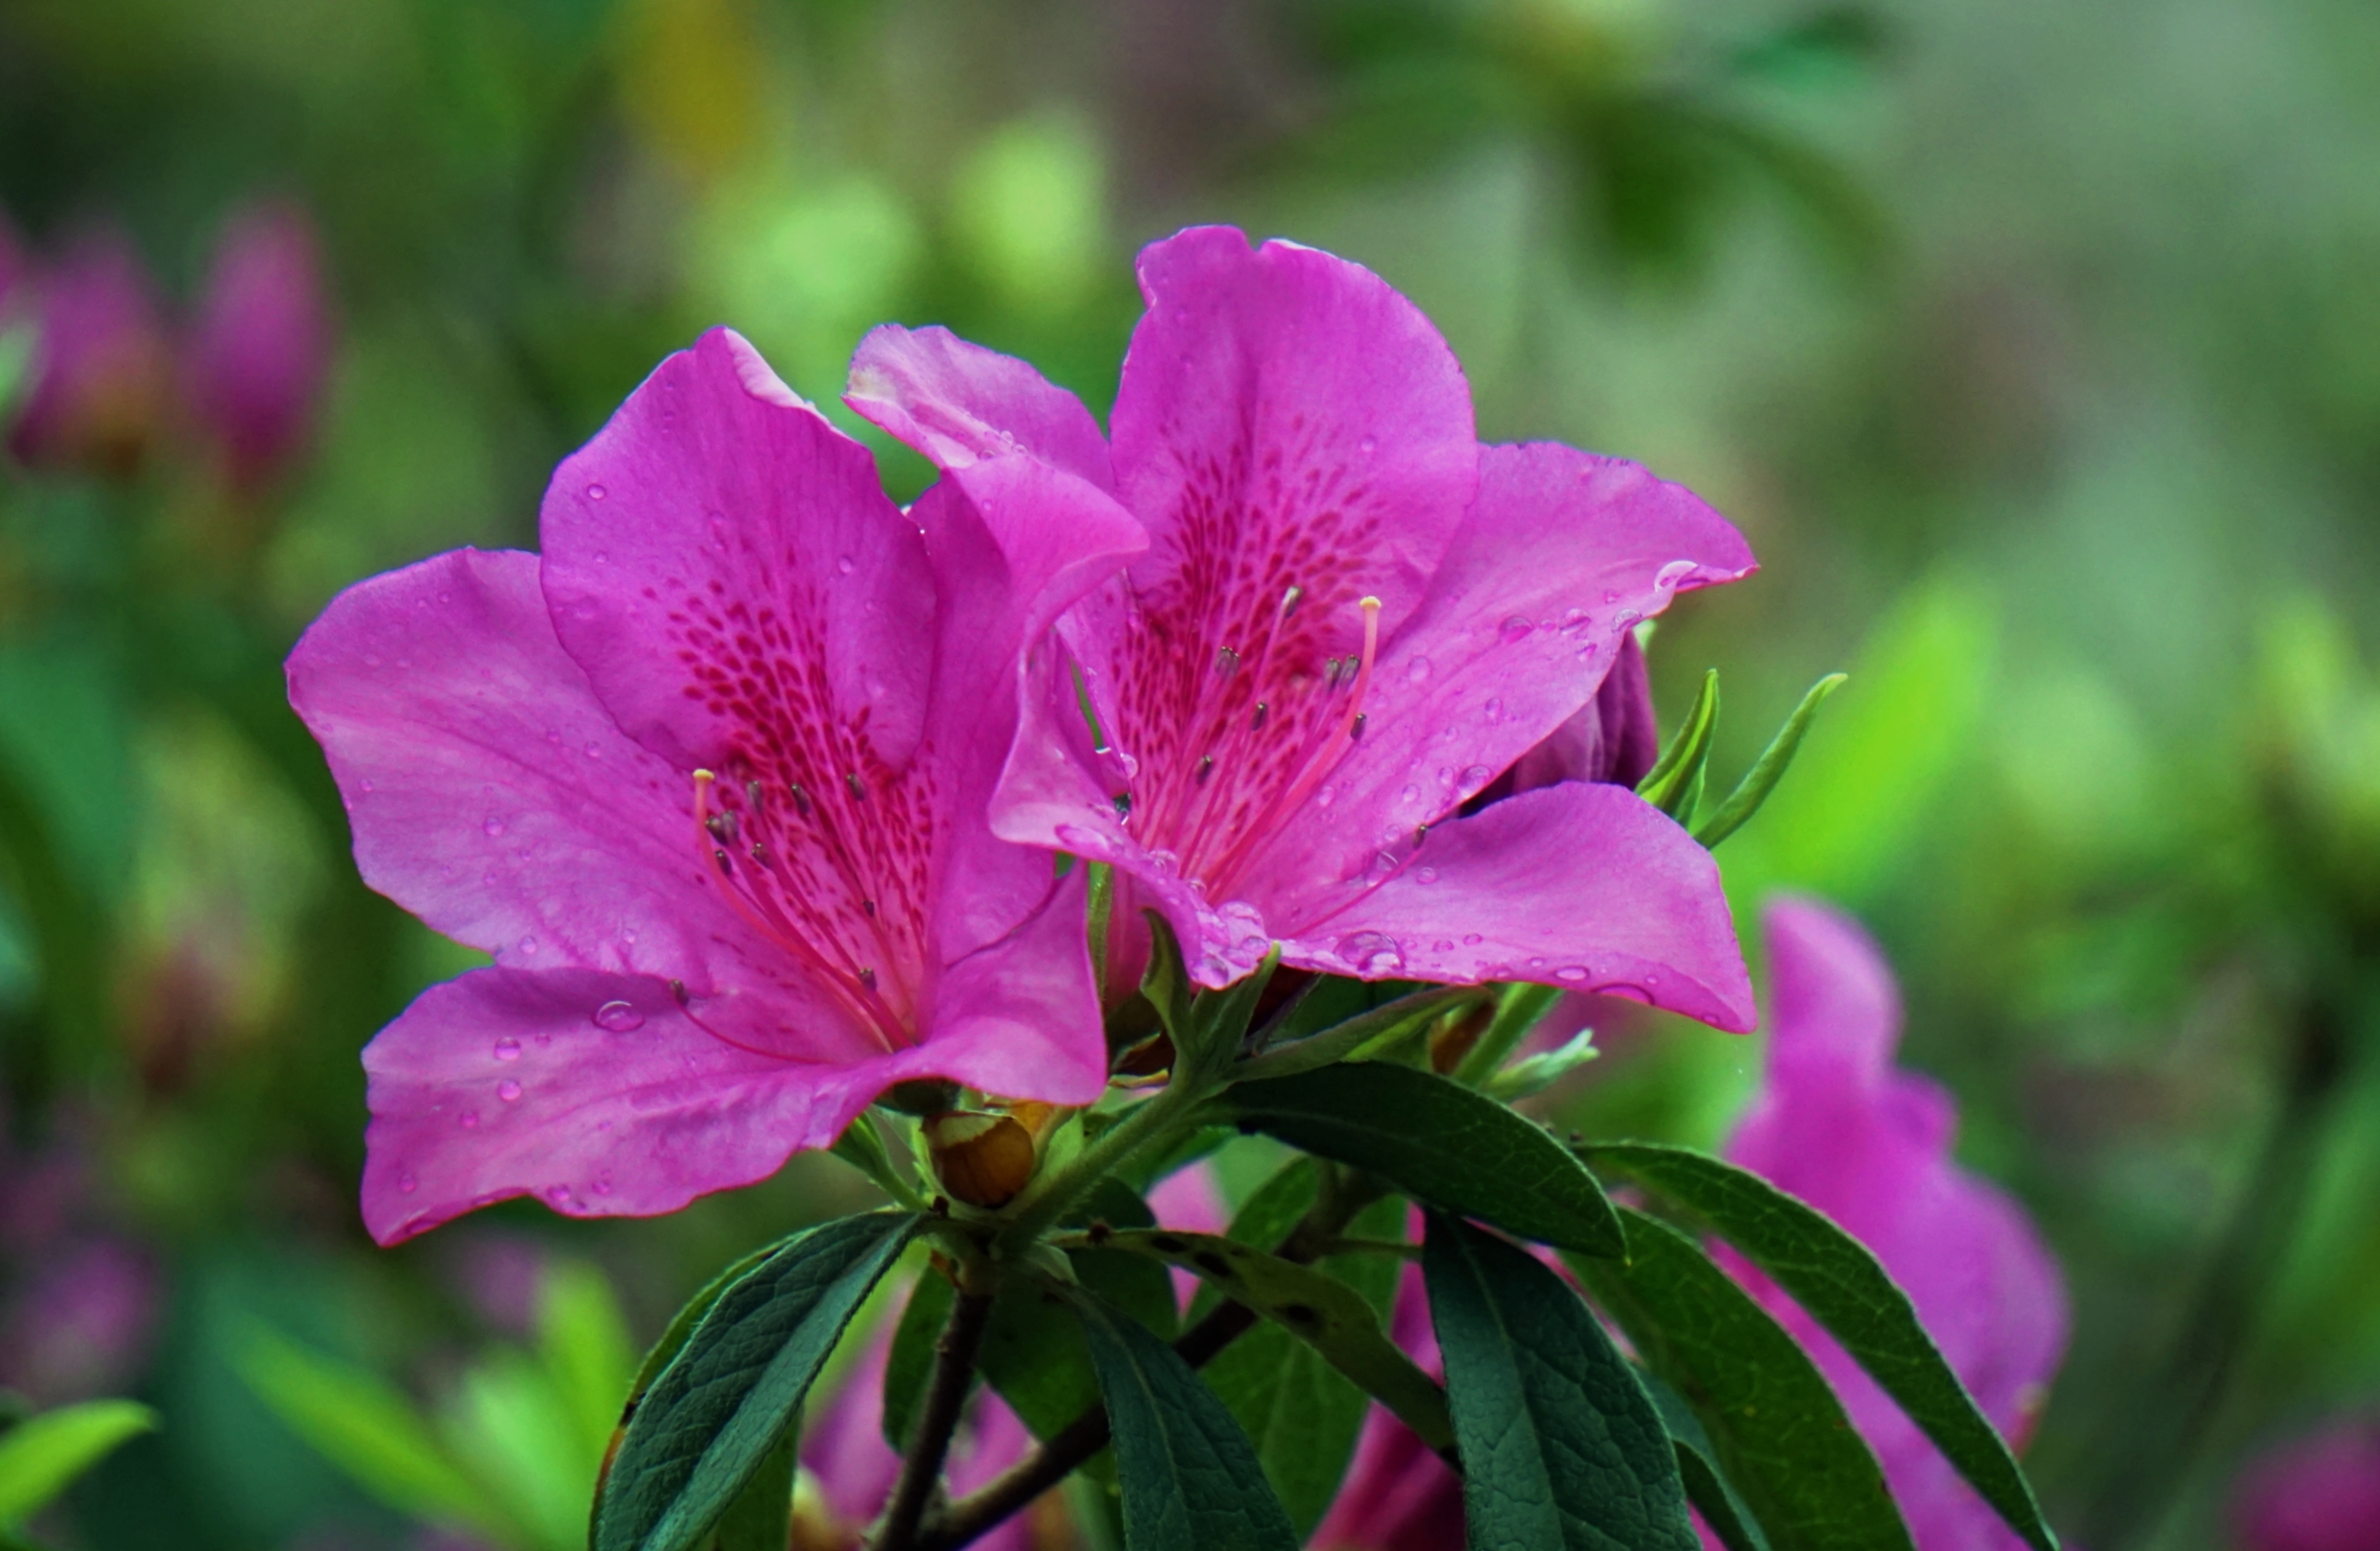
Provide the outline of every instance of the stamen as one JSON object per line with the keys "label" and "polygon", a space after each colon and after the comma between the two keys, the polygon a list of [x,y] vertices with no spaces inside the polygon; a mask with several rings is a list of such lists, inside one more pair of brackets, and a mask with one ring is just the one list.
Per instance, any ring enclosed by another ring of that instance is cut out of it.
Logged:
{"label": "stamen", "polygon": [[1239,653],[1232,648],[1226,646],[1220,649],[1214,666],[1215,673],[1219,678],[1228,678],[1238,669],[1241,660]]}
{"label": "stamen", "polygon": [[1354,719],[1350,727],[1348,735],[1351,741],[1360,741],[1366,726],[1366,714],[1359,713]]}
{"label": "stamen", "polygon": [[752,860],[772,872],[776,869],[762,842],[754,841],[748,849]]}
{"label": "stamen", "polygon": [[867,797],[867,791],[856,772],[847,772],[844,778],[848,790],[855,800],[865,801]]}
{"label": "stamen", "polygon": [[798,816],[806,820],[811,816],[812,803],[808,795],[799,783],[788,783],[788,788]]}
{"label": "stamen", "polygon": [[674,978],[668,982],[670,991],[674,1001],[683,1008],[690,1005],[690,995],[682,980]]}
{"label": "stamen", "polygon": [[862,967],[857,972],[857,978],[861,985],[870,992],[876,991],[878,983],[877,971],[871,967]]}
{"label": "stamen", "polygon": [[1280,618],[1285,621],[1295,614],[1305,596],[1305,590],[1300,585],[1291,585],[1285,591],[1279,610]]}
{"label": "stamen", "polygon": [[734,812],[724,810],[710,816],[705,822],[705,827],[722,845],[733,845],[736,839],[737,823]]}
{"label": "stamen", "polygon": [[727,852],[723,849],[714,849],[712,854],[717,867],[722,877],[730,879],[734,878],[734,868]]}
{"label": "stamen", "polygon": [[872,898],[867,898],[862,901],[863,911],[871,919],[875,918],[878,913],[877,902]]}
{"label": "stamen", "polygon": [[1269,703],[1260,700],[1256,704],[1250,725],[1251,731],[1260,730],[1265,725],[1269,715]]}
{"label": "stamen", "polygon": [[746,782],[746,791],[748,804],[756,818],[763,812],[763,788],[760,782],[756,779],[750,779]]}
{"label": "stamen", "polygon": [[1204,786],[1212,774],[1215,763],[1212,755],[1202,755],[1196,769],[1194,779],[1199,785]]}

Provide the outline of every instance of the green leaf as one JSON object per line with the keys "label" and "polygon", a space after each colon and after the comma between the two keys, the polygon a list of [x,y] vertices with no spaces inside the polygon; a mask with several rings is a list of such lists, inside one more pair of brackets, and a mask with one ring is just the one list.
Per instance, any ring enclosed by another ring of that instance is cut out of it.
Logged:
{"label": "green leaf", "polygon": [[1697,1415],[1671,1386],[1652,1372],[1640,1370],[1639,1375],[1670,1435],[1688,1498],[1729,1551],[1771,1551],[1754,1516],[1717,1466],[1717,1453]]}
{"label": "green leaf", "polygon": [[785,1551],[792,1538],[792,1501],[797,1464],[800,1425],[797,1415],[721,1517],[714,1541],[715,1551]]}
{"label": "green leaf", "polygon": [[1232,1068],[1230,1080],[1240,1082],[1290,1076],[1342,1061],[1365,1059],[1386,1053],[1426,1031],[1435,1020],[1462,1003],[1483,999],[1488,993],[1479,987],[1434,987],[1407,995],[1348,1019],[1327,1030],[1270,1049]]}
{"label": "green leaf", "polygon": [[0,424],[13,420],[15,411],[30,388],[30,366],[37,340],[34,328],[19,324],[0,329]]}
{"label": "green leaf", "polygon": [[1718,810],[1694,828],[1694,839],[1709,849],[1731,835],[1760,810],[1792,762],[1821,704],[1849,678],[1848,674],[1835,673],[1821,678],[1807,691],[1798,706]]}
{"label": "green leaf", "polygon": [[[1319,1190],[1319,1171],[1329,1166],[1317,1159],[1296,1154],[1280,1166],[1244,1202],[1225,1231],[1233,1241],[1266,1250],[1278,1250],[1315,1203]],[[1188,1322],[1194,1326],[1223,1300],[1209,1284],[1200,1283],[1187,1313]]]}
{"label": "green leaf", "polygon": [[1296,1532],[1263,1474],[1249,1440],[1229,1411],[1172,1349],[1129,1316],[1078,1290],[1069,1298],[1087,1342],[1112,1428],[1127,1545],[1134,1551],[1298,1551]]}
{"label": "green leaf", "polygon": [[871,1116],[864,1110],[851,1120],[830,1150],[864,1174],[893,1201],[914,1208],[919,1204],[917,1193],[898,1173]]}
{"label": "green leaf", "polygon": [[1560,1142],[1505,1105],[1433,1074],[1381,1062],[1341,1064],[1290,1077],[1241,1084],[1218,1102],[1242,1126],[1385,1178],[1397,1188],[1443,1210],[1476,1216],[1516,1235],[1591,1254],[1617,1256],[1626,1252],[1620,1223],[1597,1182]]}
{"label": "green leaf", "polygon": [[1037,1439],[1048,1442],[1098,1398],[1097,1381],[1079,1331],[1062,1314],[1062,1299],[1054,1288],[1036,1277],[1010,1277],[996,1297],[978,1358],[978,1370]]}
{"label": "green leaf", "polygon": [[1193,987],[1184,966],[1181,946],[1167,919],[1153,907],[1142,910],[1150,934],[1149,956],[1140,988],[1180,1053],[1191,1037],[1191,998]]}
{"label": "green leaf", "polygon": [[[1268,1477],[1302,1538],[1309,1536],[1331,1505],[1353,1459],[1370,1405],[1364,1391],[1341,1374],[1313,1348],[1277,1324],[1263,1321],[1204,1367],[1202,1376],[1246,1431]],[[1245,1229],[1263,1244],[1278,1243],[1311,1203],[1318,1163],[1301,1157],[1254,1197],[1232,1228],[1236,1242]],[[1320,1266],[1356,1291],[1380,1319],[1391,1309],[1401,1261],[1367,1254],[1334,1257]],[[1391,1196],[1371,1204],[1350,1226],[1367,1236],[1401,1239],[1407,1206]],[[1201,1284],[1201,1297],[1219,1302],[1209,1284]],[[1278,1198],[1271,1208],[1260,1205],[1269,1190]]]}
{"label": "green leaf", "polygon": [[1559,1001],[1561,994],[1558,987],[1524,983],[1505,985],[1499,991],[1496,1013],[1471,1049],[1465,1053],[1451,1074],[1455,1081],[1472,1088],[1482,1087]]}
{"label": "green leaf", "polygon": [[593,1551],[684,1551],[706,1534],[777,1446],[850,1318],[915,1233],[919,1219],[908,1214],[866,1214],[822,1225],[795,1238],[723,1291],[634,1410],[597,1508]]}
{"label": "green leaf", "polygon": [[238,1374],[290,1430],[382,1503],[410,1516],[475,1529],[495,1540],[516,1539],[516,1527],[443,1446],[431,1425],[406,1397],[375,1374],[320,1355],[260,1326],[249,1331],[233,1353]]}
{"label": "green leaf", "polygon": [[1244,1045],[1256,1008],[1279,966],[1281,951],[1277,944],[1270,948],[1256,971],[1220,990],[1201,990],[1190,1004],[1190,1037],[1186,1047],[1177,1044],[1177,1065],[1202,1082],[1211,1076],[1219,1075],[1237,1058]]}
{"label": "green leaf", "polygon": [[1540,1093],[1574,1069],[1597,1058],[1593,1029],[1585,1029],[1559,1048],[1528,1056],[1490,1077],[1482,1089],[1489,1097],[1508,1103]]}
{"label": "green leaf", "polygon": [[1443,1391],[1384,1334],[1373,1305],[1357,1290],[1334,1277],[1220,1236],[1153,1229],[1114,1233],[1102,1241],[1118,1249],[1146,1255],[1192,1272],[1315,1348],[1332,1366],[1385,1405],[1433,1448],[1444,1449],[1454,1442]]}
{"label": "green leaf", "polygon": [[78,1477],[123,1443],[159,1425],[156,1414],[145,1406],[121,1399],[103,1399],[65,1407],[38,1414],[0,1435],[0,1528],[18,1524],[63,1493]]}
{"label": "green leaf", "polygon": [[2056,1551],[2058,1544],[2014,1456],[1929,1337],[1909,1299],[1867,1249],[1818,1212],[1748,1172],[1693,1150],[1654,1144],[1624,1143],[1594,1146],[1588,1155],[1660,1194],[1704,1227],[1726,1239],[1761,1268],[1841,1345],[2016,1533],[2039,1551]]}
{"label": "green leaf", "polygon": [[948,1320],[957,1294],[952,1281],[940,1271],[929,1267],[920,1273],[894,1331],[889,1349],[883,1382],[880,1424],[885,1442],[898,1454],[906,1450],[915,1429],[916,1416],[934,1363],[936,1343]]}
{"label": "green leaf", "polygon": [[570,1423],[578,1432],[578,1449],[591,1472],[607,1450],[636,1374],[638,1359],[611,1285],[598,1270],[583,1263],[562,1261],[546,1271],[540,1292],[539,1328],[540,1354],[548,1378]]}
{"label": "green leaf", "polygon": [[1681,823],[1692,824],[1694,802],[1699,798],[1718,713],[1718,689],[1717,669],[1706,671],[1694,704],[1655,765],[1636,786],[1636,794]]}
{"label": "green leaf", "polygon": [[1706,1429],[1719,1468],[1747,1504],[1777,1551],[1912,1551],[1912,1545],[1872,1453],[1852,1426],[1835,1394],[1800,1345],[1689,1240],[1667,1225],[1623,1207],[1632,1254],[1625,1263],[1565,1257],[1597,1303],[1621,1327],[1642,1362],[1685,1397]]}
{"label": "green leaf", "polygon": [[1637,1377],[1592,1313],[1561,1278],[1524,1251],[1453,1217],[1432,1213],[1422,1262],[1432,1315],[1448,1376],[1448,1395],[1464,1468],[1464,1510],[1470,1545],[1598,1551],[1616,1545],[1635,1551],[1699,1551],[1669,1435]]}

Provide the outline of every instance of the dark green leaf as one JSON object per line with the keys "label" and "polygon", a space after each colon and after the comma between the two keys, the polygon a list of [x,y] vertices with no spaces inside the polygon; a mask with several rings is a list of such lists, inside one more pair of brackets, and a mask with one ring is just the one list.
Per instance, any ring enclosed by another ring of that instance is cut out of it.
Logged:
{"label": "dark green leaf", "polygon": [[1626,1252],[1621,1228],[1599,1187],[1562,1143],[1507,1106],[1434,1074],[1378,1062],[1335,1065],[1298,1075],[1240,1085],[1227,1093],[1220,1104],[1244,1129],[1264,1131],[1291,1144],[1377,1174],[1415,1197],[1443,1209],[1480,1218],[1516,1235],[1591,1254],[1617,1256]]}
{"label": "dark green leaf", "polygon": [[1631,1253],[1626,1263],[1568,1258],[1593,1299],[1621,1329],[1641,1360],[1687,1398],[1706,1430],[1719,1469],[1742,1497],[1778,1551],[1911,1551],[1911,1544],[1873,1456],[1846,1416],[1838,1398],[1800,1345],[1687,1238],[1657,1220],[1625,1209]]}
{"label": "dark green leaf", "polygon": [[792,1536],[792,1500],[798,1452],[799,1421],[796,1417],[720,1519],[714,1543],[715,1551],[786,1551]]}
{"label": "dark green leaf", "polygon": [[1874,1378],[2008,1524],[2039,1551],[2055,1551],[2058,1544],[2014,1456],[1928,1337],[1912,1303],[1870,1252],[1821,1214],[1750,1173],[1686,1148],[1628,1143],[1597,1146],[1589,1155],[1658,1192],[1710,1231],[1726,1239],[1766,1272]]}
{"label": "dark green leaf", "polygon": [[[1328,1166],[1301,1154],[1288,1160],[1246,1199],[1225,1231],[1232,1240],[1266,1250],[1277,1250],[1315,1203],[1319,1185],[1318,1171]],[[1211,1286],[1202,1283],[1195,1295],[1187,1317],[1193,1326],[1223,1300]]]}
{"label": "dark green leaf", "polygon": [[1694,705],[1656,764],[1636,786],[1637,794],[1666,813],[1690,825],[1693,820],[1692,803],[1699,798],[1718,711],[1718,673],[1707,670]]}
{"label": "dark green leaf", "polygon": [[953,1285],[941,1271],[929,1267],[920,1273],[896,1326],[889,1348],[883,1383],[880,1424],[885,1442],[897,1453],[906,1450],[915,1427],[916,1415],[933,1365],[936,1342],[947,1323],[956,1296]]}
{"label": "dark green leaf", "polygon": [[1561,1278],[1524,1251],[1455,1218],[1433,1212],[1425,1243],[1424,1272],[1464,1470],[1464,1509],[1470,1546],[1574,1551],[1699,1551],[1669,1435],[1637,1377],[1591,1312]]}
{"label": "dark green leaf", "polygon": [[1729,1551],[1771,1551],[1755,1518],[1716,1465],[1717,1454],[1699,1418],[1675,1388],[1654,1373],[1641,1370],[1639,1375],[1672,1437],[1687,1496]]}
{"label": "dark green leaf", "polygon": [[1433,1022],[1461,1004],[1484,998],[1488,994],[1478,987],[1431,987],[1356,1014],[1319,1032],[1274,1047],[1243,1063],[1231,1073],[1234,1081],[1257,1081],[1292,1075],[1344,1060],[1368,1058],[1384,1053],[1420,1034]]}
{"label": "dark green leaf", "polygon": [[1179,1060],[1192,1063],[1190,1069],[1202,1074],[1219,1073],[1240,1055],[1257,1005],[1280,963],[1280,947],[1272,946],[1256,971],[1220,990],[1201,990],[1189,1007],[1191,1032],[1188,1044],[1178,1051]]}
{"label": "dark green leaf", "polygon": [[831,1222],[795,1238],[723,1290],[634,1409],[597,1508],[594,1551],[684,1551],[709,1532],[776,1447],[849,1320],[916,1231],[918,1219],[909,1215],[868,1214]]}
{"label": "dark green leaf", "polygon": [[1694,838],[1706,848],[1715,848],[1756,813],[1790,766],[1821,704],[1849,676],[1839,672],[1823,678],[1808,690],[1793,713],[1718,810],[1694,828]]}
{"label": "dark green leaf", "polygon": [[1127,1544],[1135,1551],[1297,1551],[1298,1537],[1260,1468],[1248,1439],[1223,1404],[1170,1347],[1130,1316],[1078,1291],[1069,1299],[1079,1319],[1111,1423]]}

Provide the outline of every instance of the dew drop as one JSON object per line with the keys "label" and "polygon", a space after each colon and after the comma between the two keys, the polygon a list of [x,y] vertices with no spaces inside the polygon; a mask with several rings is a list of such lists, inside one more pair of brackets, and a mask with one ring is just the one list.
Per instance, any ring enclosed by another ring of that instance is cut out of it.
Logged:
{"label": "dew drop", "polygon": [[1334,946],[1340,956],[1353,966],[1359,974],[1374,976],[1391,975],[1403,968],[1404,960],[1401,946],[1392,938],[1382,933],[1366,931],[1350,934],[1338,939]]}
{"label": "dew drop", "polygon": [[1500,629],[1500,639],[1506,642],[1517,641],[1531,634],[1535,628],[1534,624],[1524,617],[1515,615],[1506,618]]}
{"label": "dew drop", "polygon": [[1421,796],[1419,786],[1408,784],[1401,792],[1401,800],[1403,803],[1412,804],[1418,802]]}
{"label": "dew drop", "polygon": [[600,483],[590,483],[586,488],[585,494],[588,499],[600,502],[607,497],[608,494],[606,487]]}
{"label": "dew drop", "polygon": [[401,1193],[411,1195],[418,1190],[419,1182],[416,1177],[408,1171],[397,1176],[396,1184]]}
{"label": "dew drop", "polygon": [[1564,982],[1574,983],[1583,982],[1589,977],[1589,972],[1585,968],[1574,965],[1562,967],[1555,971],[1557,979]]}
{"label": "dew drop", "polygon": [[534,956],[540,948],[539,939],[532,935],[522,937],[517,946],[517,951],[524,956]]}
{"label": "dew drop", "polygon": [[1591,615],[1584,608],[1573,607],[1565,611],[1559,627],[1565,632],[1574,632],[1587,625],[1591,619]]}
{"label": "dew drop", "polygon": [[1485,783],[1492,774],[1486,766],[1475,764],[1464,768],[1462,774],[1462,784],[1466,787],[1475,788]]}
{"label": "dew drop", "polygon": [[497,1093],[500,1101],[508,1104],[516,1102],[520,1098],[523,1091],[522,1086],[517,1081],[506,1079],[498,1085]]}
{"label": "dew drop", "polygon": [[375,789],[373,782],[368,778],[359,781],[358,785],[359,794],[369,795]]}
{"label": "dew drop", "polygon": [[1415,657],[1408,666],[1406,676],[1408,682],[1415,685],[1422,684],[1429,678],[1433,666],[1427,657]]}
{"label": "dew drop", "polygon": [[571,1203],[573,1196],[570,1187],[565,1184],[557,1184],[548,1188],[545,1193],[547,1200],[557,1208],[565,1207]]}
{"label": "dew drop", "polygon": [[507,1062],[517,1060],[522,1051],[517,1038],[505,1037],[494,1043],[492,1053],[497,1061]]}
{"label": "dew drop", "polygon": [[480,1116],[476,1110],[465,1110],[458,1117],[458,1125],[464,1130],[475,1130],[480,1124]]}
{"label": "dew drop", "polygon": [[1415,874],[1417,884],[1427,885],[1433,884],[1438,880],[1439,874],[1436,868],[1425,865],[1416,869]]}
{"label": "dew drop", "polygon": [[846,555],[839,556],[836,562],[836,568],[839,574],[846,576],[853,574],[856,568],[856,562],[853,556]]}
{"label": "dew drop", "polygon": [[1434,952],[1441,954],[1451,952],[1456,945],[1450,939],[1440,939],[1433,943],[1432,947]]}
{"label": "dew drop", "polygon": [[1490,725],[1500,724],[1504,715],[1504,705],[1500,698],[1492,698],[1486,702],[1483,711],[1485,718]]}
{"label": "dew drop", "polygon": [[1358,449],[1361,453],[1367,456],[1372,454],[1376,451],[1378,444],[1376,436],[1366,435],[1359,441]]}
{"label": "dew drop", "polygon": [[1528,968],[1533,971],[1543,971],[1548,961],[1543,957],[1533,957],[1528,961]]}
{"label": "dew drop", "polygon": [[1484,942],[1484,937],[1481,934],[1472,933],[1464,935],[1463,940],[1465,946],[1477,946]]}
{"label": "dew drop", "polygon": [[1327,808],[1332,805],[1335,799],[1334,789],[1329,787],[1325,787],[1315,794],[1314,800],[1318,807]]}
{"label": "dew drop", "polygon": [[505,833],[506,826],[504,821],[495,816],[490,816],[484,820],[482,827],[485,834],[491,837],[500,837]]}
{"label": "dew drop", "polygon": [[1621,594],[1617,590],[1607,590],[1603,595],[1603,603],[1608,605],[1615,604],[1619,601]]}
{"label": "dew drop", "polygon": [[645,1018],[633,1004],[624,1000],[612,1000],[603,1004],[595,1010],[591,1019],[596,1025],[609,1032],[630,1032],[643,1027]]}
{"label": "dew drop", "polygon": [[583,752],[585,757],[591,759],[600,759],[601,751],[598,743],[590,741],[584,745]]}
{"label": "dew drop", "polygon": [[598,1175],[592,1183],[593,1192],[599,1196],[608,1196],[613,1193],[613,1187],[611,1174],[607,1171]]}

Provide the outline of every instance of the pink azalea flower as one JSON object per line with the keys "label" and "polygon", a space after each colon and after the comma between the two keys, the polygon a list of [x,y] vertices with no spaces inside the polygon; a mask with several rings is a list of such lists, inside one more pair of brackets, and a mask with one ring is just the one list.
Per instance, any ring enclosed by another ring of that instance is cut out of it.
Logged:
{"label": "pink azalea flower", "polygon": [[[1728,1157],[1822,1211],[1867,1246],[1911,1297],[1925,1325],[1988,1418],[2022,1447],[2064,1351],[2069,1311],[2060,1272],[2021,1208],[2004,1193],[1950,1161],[1956,1107],[1937,1084],[1892,1066],[1902,1020],[1897,987],[1875,943],[1849,918],[1812,900],[1776,901],[1766,917],[1773,1003],[1765,1085],[1726,1149]],[[1812,1354],[1876,1453],[1920,1551],[2017,1551],[2022,1544],[1896,1406],[1816,1325],[1738,1258],[1725,1256],[1738,1276]]]}
{"label": "pink azalea flower", "polygon": [[[1246,974],[1277,940],[1288,965],[1342,974],[1463,983],[1518,979],[1631,994],[1732,1029],[1752,1027],[1751,995],[1713,862],[1682,829],[1620,786],[1561,781],[1457,817],[1461,806],[1591,702],[1634,625],[1682,589],[1739,579],[1754,567],[1741,535],[1694,496],[1632,464],[1551,445],[1480,447],[1461,369],[1427,318],[1376,275],[1330,255],[1276,241],[1256,250],[1230,228],[1195,228],[1148,248],[1138,267],[1148,306],[1125,360],[1109,441],[1079,403],[1025,366],[932,329],[880,328],[854,360],[851,405],[951,470],[1020,448],[1115,494],[1150,531],[1148,552],[1074,610],[1061,628],[1110,747],[1093,749],[1070,674],[1048,671],[996,797],[998,832],[1114,864],[1127,928],[1144,900],[1163,909],[1205,985]],[[1109,983],[1128,983],[1137,949],[1123,932]]]}
{"label": "pink azalea flower", "polygon": [[1503,792],[1491,785],[1487,795],[1499,797],[1565,781],[1598,782],[1633,788],[1658,762],[1660,751],[1659,735],[1644,653],[1633,632],[1621,636],[1619,656],[1589,702],[1519,759],[1506,775],[1509,786]]}
{"label": "pink azalea flower", "polygon": [[29,465],[80,467],[121,474],[137,465],[158,433],[171,371],[171,345],[152,280],[128,238],[113,226],[94,226],[77,235],[55,261],[39,267],[28,285],[37,334],[30,391],[11,436],[11,450]]}
{"label": "pink azalea flower", "polygon": [[2372,1551],[2380,1546],[2380,1417],[2370,1416],[2336,1423],[2314,1434],[2277,1447],[2259,1459],[2243,1476],[2233,1503],[2232,1516],[2239,1543],[2249,1551]]}
{"label": "pink azalea flower", "polygon": [[1103,1092],[1107,1059],[1086,952],[1081,871],[1055,883],[1050,855],[997,840],[979,819],[1015,726],[1019,654],[1080,592],[1142,545],[1138,527],[1090,485],[1029,458],[994,459],[952,474],[904,514],[881,494],[871,456],[791,393],[742,338],[720,329],[664,361],[597,436],[560,466],[541,510],[542,556],[458,550],[357,585],[333,603],[291,654],[291,702],[323,745],[348,807],[364,878],[441,932],[494,954],[495,965],[431,989],[370,1044],[364,1217],[377,1239],[393,1243],[480,1204],[531,1191],[570,1215],[652,1215],[771,1174],[793,1150],[824,1146],[891,1082],[934,1075],[1011,1097],[1079,1105]]}
{"label": "pink azalea flower", "polygon": [[199,302],[183,375],[185,398],[194,421],[220,448],[227,479],[237,490],[253,490],[286,466],[310,437],[330,363],[332,334],[318,243],[310,219],[295,205],[262,203],[249,206],[232,216],[218,239],[210,275]]}

